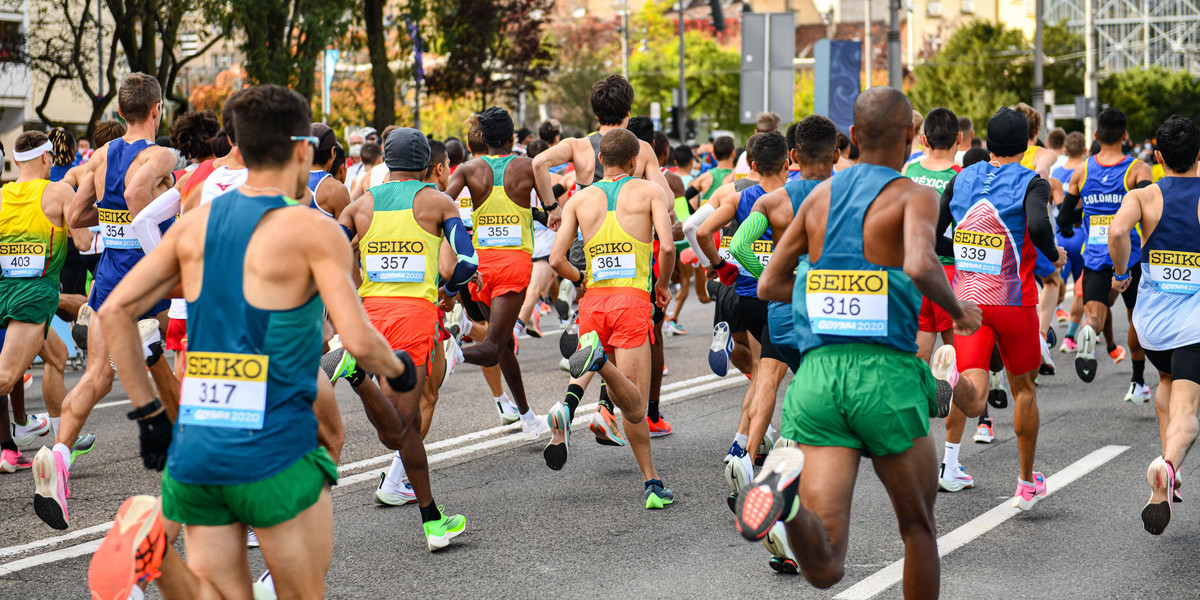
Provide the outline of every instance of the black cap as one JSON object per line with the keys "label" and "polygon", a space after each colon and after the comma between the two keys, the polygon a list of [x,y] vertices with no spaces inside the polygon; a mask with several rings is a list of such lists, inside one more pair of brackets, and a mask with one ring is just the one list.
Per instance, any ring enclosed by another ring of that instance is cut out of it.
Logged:
{"label": "black cap", "polygon": [[312,123],[311,130],[311,135],[318,138],[317,151],[323,151],[332,149],[337,143],[336,133],[326,124],[322,123]]}
{"label": "black cap", "polygon": [[384,161],[390,171],[413,172],[424,171],[428,166],[431,151],[429,146],[428,139],[422,132],[413,128],[401,127],[394,130],[388,135],[384,148]]}
{"label": "black cap", "polygon": [[1001,107],[989,120],[987,128],[987,148],[994,155],[1000,157],[1009,157],[1024,153],[1028,146],[1029,135],[1027,118],[1021,113],[1008,107]]}
{"label": "black cap", "polygon": [[485,142],[489,147],[496,148],[502,147],[511,140],[514,132],[514,124],[511,116],[505,109],[494,106],[479,114],[478,119],[481,128],[481,132]]}

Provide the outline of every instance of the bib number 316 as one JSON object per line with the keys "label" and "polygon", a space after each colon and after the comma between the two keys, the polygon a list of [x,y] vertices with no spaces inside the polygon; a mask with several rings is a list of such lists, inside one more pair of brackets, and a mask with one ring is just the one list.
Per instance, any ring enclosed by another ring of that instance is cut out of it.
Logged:
{"label": "bib number 316", "polygon": [[819,334],[858,337],[870,337],[886,335],[888,330],[888,271],[828,270],[811,270],[806,274],[806,306],[812,332]]}

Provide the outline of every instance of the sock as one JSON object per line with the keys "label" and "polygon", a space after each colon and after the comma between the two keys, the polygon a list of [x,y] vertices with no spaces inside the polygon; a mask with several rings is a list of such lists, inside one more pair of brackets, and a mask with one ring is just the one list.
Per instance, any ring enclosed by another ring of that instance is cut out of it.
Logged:
{"label": "sock", "polygon": [[1145,364],[1145,360],[1132,360],[1133,372],[1131,381],[1135,382],[1141,385],[1145,385],[1144,376]]}
{"label": "sock", "polygon": [[1080,327],[1079,323],[1075,322],[1069,322],[1069,323],[1066,335],[1067,338],[1074,339],[1075,335]]}
{"label": "sock", "polygon": [[11,440],[4,442],[0,442],[0,449],[4,450],[8,450],[14,452],[20,452],[18,447],[13,440],[9,439]]}
{"label": "sock", "polygon": [[1118,345],[1112,344],[1107,346],[1106,345],[1106,349],[1109,354],[1110,354],[1116,350],[1117,346]]}
{"label": "sock", "polygon": [[734,443],[738,444],[738,446],[745,450],[748,443],[748,434],[737,433],[734,439]]}
{"label": "sock", "polygon": [[981,415],[978,420],[978,424],[976,425],[981,425],[985,424],[991,426],[993,421],[986,415]]}
{"label": "sock", "polygon": [[134,584],[129,593],[128,600],[144,600],[144,592],[141,588]]}
{"label": "sock", "polygon": [[577,407],[584,392],[583,388],[577,384],[569,384],[564,402],[569,411],[570,419],[573,421]]}
{"label": "sock", "polygon": [[521,412],[520,416],[521,420],[526,423],[534,423],[536,420],[534,411],[531,409],[522,414]]}
{"label": "sock", "polygon": [[59,454],[63,460],[64,463],[69,470],[72,462],[71,457],[71,449],[64,444],[56,443],[53,448],[53,451]]}
{"label": "sock", "polygon": [[647,417],[652,421],[656,422],[660,419],[659,406],[659,400],[648,401],[647,410]]}
{"label": "sock", "polygon": [[516,332],[517,336],[525,332],[526,326],[522,320],[518,318],[515,325]]}
{"label": "sock", "polygon": [[957,443],[952,443],[946,442],[945,446],[943,462],[945,465],[947,471],[955,471],[959,465],[958,457],[961,444]]}
{"label": "sock", "polygon": [[608,395],[606,386],[602,381],[600,394],[599,403],[603,405],[611,412],[615,414],[615,407]]}
{"label": "sock", "polygon": [[56,418],[54,417],[49,417],[52,431],[50,433],[55,436],[59,430],[59,425],[61,417]]}
{"label": "sock", "polygon": [[421,517],[423,522],[428,522],[440,520],[442,516],[435,503],[431,503],[426,506],[420,506]]}
{"label": "sock", "polygon": [[1019,484],[1031,487],[1035,487],[1034,483],[1029,481],[1021,480],[1023,479],[1018,478]]}

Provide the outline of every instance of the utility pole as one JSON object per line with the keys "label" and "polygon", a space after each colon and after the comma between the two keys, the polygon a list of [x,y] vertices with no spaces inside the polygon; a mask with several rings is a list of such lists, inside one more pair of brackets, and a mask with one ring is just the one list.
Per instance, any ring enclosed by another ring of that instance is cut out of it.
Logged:
{"label": "utility pole", "polygon": [[866,80],[867,87],[872,86],[873,74],[873,46],[871,32],[871,0],[864,0],[865,15],[864,16],[864,43],[863,60],[865,68]]}
{"label": "utility pole", "polygon": [[[1043,50],[1043,32],[1044,26],[1043,22],[1044,0],[1035,0],[1035,14],[1034,61],[1032,100],[1034,110],[1040,115],[1045,116],[1046,112],[1044,93],[1044,86],[1043,65],[1044,61]],[[1029,132],[1040,137],[1040,132]]]}
{"label": "utility pole", "polygon": [[620,12],[621,18],[621,32],[622,74],[625,79],[629,80],[629,52],[628,48],[629,30],[629,7],[627,3],[622,3]]}
{"label": "utility pole", "polygon": [[902,89],[902,75],[899,16],[902,0],[890,0],[890,16],[888,38],[888,85],[897,89]]}
{"label": "utility pole", "polygon": [[1095,110],[1098,104],[1097,98],[1096,51],[1096,35],[1094,22],[1095,14],[1095,0],[1084,0],[1085,6],[1085,83],[1086,108],[1084,121],[1085,125],[1085,138],[1089,143],[1093,139],[1096,126],[1096,117]]}
{"label": "utility pole", "polygon": [[684,20],[685,0],[678,0],[678,11],[679,21],[678,25],[679,41],[679,104],[677,114],[680,121],[679,125],[680,139],[680,143],[686,143],[687,139],[687,108],[688,104],[685,77],[685,43],[684,39],[685,27]]}
{"label": "utility pole", "polygon": [[102,0],[96,0],[96,6],[95,21],[97,28],[97,93],[98,97],[103,97],[104,93],[104,84],[103,53],[104,47],[103,38],[102,15]]}

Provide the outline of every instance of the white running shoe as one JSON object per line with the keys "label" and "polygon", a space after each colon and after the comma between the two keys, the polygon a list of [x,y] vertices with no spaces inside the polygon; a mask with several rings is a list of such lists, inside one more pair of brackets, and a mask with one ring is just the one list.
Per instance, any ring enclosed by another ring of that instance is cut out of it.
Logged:
{"label": "white running shoe", "polygon": [[559,365],[559,369],[564,372],[570,372],[570,362],[568,358],[561,358]]}
{"label": "white running shoe", "polygon": [[256,548],[260,547],[260,543],[258,539],[256,534],[252,528],[248,528],[247,543],[247,548]]}
{"label": "white running shoe", "polygon": [[518,407],[509,398],[506,393],[495,401],[502,425],[509,425],[520,420],[520,413]]}
{"label": "white running shoe", "polygon": [[939,489],[948,492],[956,492],[973,487],[973,477],[966,473],[960,464],[954,469],[948,472],[944,463],[942,463],[938,483]]}
{"label": "white running shoe", "polygon": [[550,429],[545,416],[538,416],[531,411],[533,417],[530,421],[520,417],[522,433],[530,440],[536,440],[544,434],[549,432]]}
{"label": "white running shoe", "polygon": [[389,485],[386,479],[386,474],[381,471],[381,482],[374,495],[376,503],[385,505],[400,506],[416,502],[416,495],[409,482],[406,477],[402,482],[402,486],[396,487]]}
{"label": "white running shoe", "polygon": [[1039,374],[1050,375],[1054,375],[1055,371],[1055,365],[1053,358],[1051,347],[1046,339],[1045,335],[1040,335],[1041,365],[1039,369]]}
{"label": "white running shoe", "polygon": [[252,586],[254,600],[277,600],[277,596],[275,590],[272,577],[269,570],[261,575]]}
{"label": "white running shoe", "polygon": [[1096,333],[1090,325],[1083,325],[1079,330],[1076,337],[1078,347],[1075,360],[1076,371],[1081,380],[1086,383],[1093,381],[1096,375],[1097,363],[1095,356]]}
{"label": "white running shoe", "polygon": [[457,365],[465,362],[465,357],[457,340],[453,336],[447,340],[445,345],[446,365],[446,374],[453,373]]}
{"label": "white running shoe", "polygon": [[1123,401],[1138,405],[1148,403],[1152,398],[1152,394],[1150,388],[1146,385],[1135,382],[1131,382],[1129,390],[1125,396]]}
{"label": "white running shoe", "polygon": [[949,413],[953,395],[953,391],[958,381],[959,377],[956,361],[956,355],[954,346],[948,344],[940,347],[934,353],[931,360],[932,375],[936,378],[936,399],[938,407],[938,418],[945,418]]}
{"label": "white running shoe", "polygon": [[732,492],[737,493],[748,485],[752,478],[752,462],[750,469],[747,469],[747,462],[743,459],[746,454],[736,443],[724,459],[725,465],[725,478]]}
{"label": "white running shoe", "polygon": [[994,439],[994,433],[991,425],[984,423],[979,423],[973,437],[974,442],[979,443],[990,444]]}
{"label": "white running shoe", "polygon": [[763,539],[763,544],[772,556],[769,566],[778,573],[794,574],[798,573],[798,566],[789,543],[785,525],[782,521],[776,521]]}
{"label": "white running shoe", "polygon": [[38,437],[46,435],[50,430],[50,424],[48,419],[42,418],[34,414],[28,414],[25,425],[19,425],[15,423],[11,424],[12,439],[18,447],[30,446]]}

